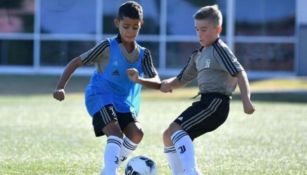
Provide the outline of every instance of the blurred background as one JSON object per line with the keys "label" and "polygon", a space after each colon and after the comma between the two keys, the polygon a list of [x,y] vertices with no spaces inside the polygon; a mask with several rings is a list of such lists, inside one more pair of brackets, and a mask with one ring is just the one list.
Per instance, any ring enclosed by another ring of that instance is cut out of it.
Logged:
{"label": "blurred background", "polygon": [[[291,76],[307,76],[307,47],[307,0],[301,0],[178,0],[137,0],[144,7],[144,18],[145,22],[137,41],[151,50],[155,65],[162,76],[168,76],[177,74],[182,66],[186,63],[191,52],[199,46],[195,33],[192,15],[201,7],[207,5],[218,4],[224,16],[222,39],[229,45],[248,72],[249,78],[254,79]],[[113,22],[118,8],[125,0],[0,0],[0,74],[60,74],[69,60],[79,55],[92,47],[105,38],[118,34]],[[89,75],[95,67],[84,67],[76,72],[81,75]]]}
{"label": "blurred background", "polygon": [[[222,38],[231,48],[247,71],[252,91],[252,100],[257,110],[253,117],[244,116],[238,88],[234,93],[230,116],[226,124],[213,134],[209,134],[195,142],[200,168],[203,174],[218,175],[222,174],[257,175],[307,175],[307,114],[307,0],[137,0],[143,6],[145,21],[137,41],[151,50],[155,65],[163,78],[178,74],[193,50],[199,46],[195,33],[192,15],[202,6],[216,4],[220,5],[224,18]],[[89,80],[89,75],[94,71],[94,66],[79,68],[65,89],[67,93],[65,100],[59,103],[51,97],[65,65],[73,58],[86,51],[105,38],[116,35],[117,31],[113,23],[118,8],[125,0],[0,0],[0,175],[67,175],[98,174],[101,164],[102,139],[93,139],[92,125],[84,105],[83,92]],[[142,106],[140,120],[146,134],[135,155],[147,155],[157,162],[160,175],[168,175],[169,171],[161,144],[161,129],[166,128],[169,122],[196,99],[192,99],[199,91],[193,83],[189,87],[179,89],[170,94],[162,94],[161,92],[147,89],[142,92]]]}

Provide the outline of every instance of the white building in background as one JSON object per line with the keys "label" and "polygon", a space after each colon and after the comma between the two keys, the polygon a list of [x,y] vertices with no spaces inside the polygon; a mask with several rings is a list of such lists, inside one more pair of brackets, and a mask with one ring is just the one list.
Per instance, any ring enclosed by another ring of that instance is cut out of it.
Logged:
{"label": "white building in background", "polygon": [[[156,66],[161,75],[174,75],[178,73],[187,60],[192,51],[199,46],[195,33],[192,15],[202,6],[217,3],[221,8],[224,18],[222,38],[230,45],[237,56],[248,72],[250,78],[264,78],[302,75],[307,76],[307,19],[307,0],[180,0],[137,0],[143,5],[145,22],[137,40],[150,49]],[[114,36],[118,32],[113,24],[117,9],[125,0],[10,0],[0,2],[0,74],[60,74],[69,60],[89,49],[106,37]],[[88,75],[93,71],[94,67],[86,67],[77,71],[78,74]]]}

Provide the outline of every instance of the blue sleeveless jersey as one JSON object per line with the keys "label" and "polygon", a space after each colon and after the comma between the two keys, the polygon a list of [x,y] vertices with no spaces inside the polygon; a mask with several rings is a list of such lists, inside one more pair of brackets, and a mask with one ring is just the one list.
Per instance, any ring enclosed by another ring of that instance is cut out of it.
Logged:
{"label": "blue sleeveless jersey", "polygon": [[140,94],[142,86],[131,81],[129,79],[126,72],[128,68],[134,68],[138,70],[140,76],[143,77],[144,73],[142,67],[142,60],[144,56],[144,48],[137,45],[140,51],[139,57],[135,63],[130,63],[123,55],[120,49],[118,41],[114,38],[108,39],[110,45],[109,49],[110,51],[109,58],[109,62],[105,69],[102,73],[95,71],[91,79],[90,83],[87,87],[85,95],[85,99],[87,110],[92,117],[97,112],[104,106],[110,104],[114,105],[117,112],[131,112],[135,114],[136,117],[138,113],[140,105]]}

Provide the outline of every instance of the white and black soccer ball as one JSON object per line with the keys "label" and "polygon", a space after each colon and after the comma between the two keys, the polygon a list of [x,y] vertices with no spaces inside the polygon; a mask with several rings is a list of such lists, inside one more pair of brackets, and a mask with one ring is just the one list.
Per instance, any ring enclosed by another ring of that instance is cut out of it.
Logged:
{"label": "white and black soccer ball", "polygon": [[155,162],[151,159],[145,156],[138,156],[131,158],[128,162],[125,169],[125,175],[156,175],[157,168]]}

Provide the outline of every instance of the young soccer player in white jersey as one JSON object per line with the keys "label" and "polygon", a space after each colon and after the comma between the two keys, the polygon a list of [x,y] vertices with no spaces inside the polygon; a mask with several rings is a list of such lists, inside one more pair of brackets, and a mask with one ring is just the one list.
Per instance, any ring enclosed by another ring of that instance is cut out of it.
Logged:
{"label": "young soccer player in white jersey", "polygon": [[214,130],[224,123],[228,115],[230,98],[237,84],[239,85],[244,112],[251,115],[255,110],[250,98],[250,92],[248,80],[245,72],[235,56],[223,41],[219,38],[222,28],[222,15],[217,5],[203,7],[196,12],[194,16],[195,28],[201,47],[193,52],[187,64],[183,69],[178,76],[162,81],[161,91],[165,92],[169,92],[184,85],[195,78],[197,79],[201,97],[199,101],[195,102],[178,116],[163,133],[164,151],[170,166],[173,175],[194,175],[198,174],[193,141],[196,138],[206,133]]}
{"label": "young soccer player in white jersey", "polygon": [[[153,65],[151,55],[149,50],[137,44],[135,40],[143,22],[143,13],[141,5],[133,1],[128,1],[120,6],[117,17],[114,21],[120,33],[115,37],[106,39],[96,46],[79,56],[70,61],[66,67],[61,77],[53,94],[54,98],[60,101],[64,100],[65,94],[64,89],[70,77],[77,68],[86,65],[95,64],[97,68],[93,75],[85,93],[85,101],[88,112],[92,118],[92,122],[96,136],[107,135],[107,141],[104,153],[104,168],[102,168],[101,174],[106,175],[116,175],[119,164],[126,159],[129,154],[134,151],[142,139],[143,135],[141,127],[136,118],[139,110],[141,85],[135,83],[130,80],[134,77],[132,69],[140,74],[141,78],[137,78],[139,82],[150,87],[152,82],[159,84],[160,80],[156,71]],[[148,78],[142,78],[145,74]]]}

